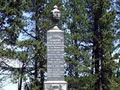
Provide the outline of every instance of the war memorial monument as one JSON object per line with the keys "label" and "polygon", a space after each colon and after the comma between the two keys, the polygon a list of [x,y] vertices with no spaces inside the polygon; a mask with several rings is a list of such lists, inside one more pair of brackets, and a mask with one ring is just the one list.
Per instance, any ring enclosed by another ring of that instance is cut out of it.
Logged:
{"label": "war memorial monument", "polygon": [[52,20],[55,25],[52,29],[47,31],[47,81],[44,82],[44,90],[67,90],[67,83],[68,82],[64,81],[64,63],[65,65],[64,56],[64,31],[60,30],[57,25],[57,24],[60,19],[61,14],[60,11],[56,5],[55,5],[53,10],[51,11],[52,15]]}

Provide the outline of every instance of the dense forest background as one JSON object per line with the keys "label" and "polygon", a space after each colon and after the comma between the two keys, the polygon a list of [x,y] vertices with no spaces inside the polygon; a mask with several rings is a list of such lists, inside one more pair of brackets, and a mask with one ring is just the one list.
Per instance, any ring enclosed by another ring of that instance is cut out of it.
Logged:
{"label": "dense forest background", "polygon": [[[68,83],[68,90],[120,90],[120,0],[0,0],[0,84],[10,76],[12,82],[18,84],[18,90],[22,90],[22,86],[24,85],[25,90],[43,90],[44,80],[46,80],[46,32],[53,27],[51,20],[50,13],[54,5],[57,5],[61,11],[62,16],[58,26],[62,30],[64,30],[65,34],[65,59],[66,63],[65,68],[65,79]],[[11,62],[16,59],[20,63],[20,67],[15,67],[8,64],[8,58],[10,63]]]}

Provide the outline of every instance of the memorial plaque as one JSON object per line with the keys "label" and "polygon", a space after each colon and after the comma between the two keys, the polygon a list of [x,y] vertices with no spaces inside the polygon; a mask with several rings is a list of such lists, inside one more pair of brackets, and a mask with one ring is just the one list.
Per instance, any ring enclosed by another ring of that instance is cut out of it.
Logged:
{"label": "memorial plaque", "polygon": [[45,90],[67,90],[67,87],[66,82],[63,81],[61,82],[62,81],[58,82],[54,81],[56,82],[52,81],[54,82],[49,82],[49,80],[47,84],[46,82],[45,88],[44,86]]}
{"label": "memorial plaque", "polygon": [[48,72],[47,76],[47,80],[50,81],[55,81],[59,80],[60,81],[64,81],[64,32],[60,30],[56,32],[52,30],[51,30],[47,32],[47,61],[48,59],[47,64],[47,74]]}

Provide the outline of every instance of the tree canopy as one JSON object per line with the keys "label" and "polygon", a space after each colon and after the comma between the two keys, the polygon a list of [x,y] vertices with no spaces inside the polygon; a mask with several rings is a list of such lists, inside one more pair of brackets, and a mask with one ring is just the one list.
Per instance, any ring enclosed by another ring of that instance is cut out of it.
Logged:
{"label": "tree canopy", "polygon": [[[57,5],[61,11],[61,18],[58,27],[63,30],[64,30],[65,34],[65,79],[68,83],[68,90],[119,90],[120,86],[120,62],[119,58],[120,52],[120,33],[119,35],[120,29],[120,0],[0,0],[0,59],[1,57],[0,66],[0,71],[1,75],[6,72],[10,72],[11,80],[18,84],[18,90],[22,90],[23,82],[25,90],[43,90],[44,84],[44,80],[46,80],[46,75],[47,71],[46,68],[47,64],[46,40],[46,32],[53,27],[53,22],[52,24],[50,14],[54,5]],[[22,65],[17,68],[8,64],[5,59],[8,59],[12,61],[17,60]],[[0,78],[0,83],[2,80]]]}

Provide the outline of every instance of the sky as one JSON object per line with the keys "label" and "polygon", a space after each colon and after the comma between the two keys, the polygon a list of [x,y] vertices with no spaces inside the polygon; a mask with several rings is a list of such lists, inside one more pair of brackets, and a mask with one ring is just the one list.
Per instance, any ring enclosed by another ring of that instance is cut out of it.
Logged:
{"label": "sky", "polygon": [[[7,78],[6,79],[1,86],[2,88],[3,86],[2,90],[17,90],[17,83],[12,83],[11,79],[9,77],[11,76],[9,75],[5,77]],[[4,58],[6,59],[3,58],[2,60],[4,60],[8,65],[13,67],[13,66],[17,68],[17,67],[21,67],[22,66],[22,62],[21,64],[18,60],[8,59]],[[1,77],[3,76],[2,74]],[[0,60],[1,60],[1,59],[0,58]],[[7,72],[6,71],[6,73],[7,73]],[[0,89],[1,90],[1,87]],[[23,90],[23,89],[22,88],[22,90]]]}
{"label": "sky", "polygon": [[6,84],[3,88],[3,90],[17,90],[17,84],[14,84],[8,81],[6,81],[7,83]]}

